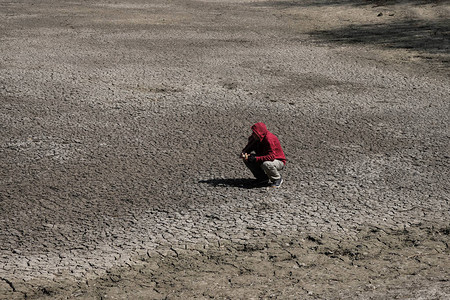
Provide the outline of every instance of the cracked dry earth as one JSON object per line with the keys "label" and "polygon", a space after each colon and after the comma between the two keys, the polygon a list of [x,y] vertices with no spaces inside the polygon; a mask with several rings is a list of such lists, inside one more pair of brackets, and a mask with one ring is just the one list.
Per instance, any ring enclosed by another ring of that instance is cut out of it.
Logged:
{"label": "cracked dry earth", "polygon": [[[449,112],[449,4],[444,1],[360,1],[140,0],[112,1],[0,0],[0,299],[269,299],[450,299]],[[280,139],[289,160],[281,189],[251,188],[251,176],[237,156],[245,144],[252,124],[262,120]]]}

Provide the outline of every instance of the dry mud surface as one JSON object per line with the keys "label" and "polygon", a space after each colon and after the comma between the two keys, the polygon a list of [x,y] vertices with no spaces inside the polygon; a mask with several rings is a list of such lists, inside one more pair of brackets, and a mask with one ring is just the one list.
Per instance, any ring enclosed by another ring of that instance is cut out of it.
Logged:
{"label": "dry mud surface", "polygon": [[[449,115],[449,3],[444,1],[389,1],[149,0],[106,1],[0,0],[0,299],[207,299],[450,299]],[[252,188],[250,175],[237,156],[244,145],[252,124],[261,120],[279,137],[289,160],[282,189]]]}

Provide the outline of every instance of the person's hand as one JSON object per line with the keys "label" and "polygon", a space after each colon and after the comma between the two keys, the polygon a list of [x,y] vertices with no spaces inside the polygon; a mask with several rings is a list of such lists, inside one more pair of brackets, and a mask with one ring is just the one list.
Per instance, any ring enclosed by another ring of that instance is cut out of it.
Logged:
{"label": "person's hand", "polygon": [[249,154],[245,153],[241,153],[241,158],[246,161],[248,160],[249,156]]}

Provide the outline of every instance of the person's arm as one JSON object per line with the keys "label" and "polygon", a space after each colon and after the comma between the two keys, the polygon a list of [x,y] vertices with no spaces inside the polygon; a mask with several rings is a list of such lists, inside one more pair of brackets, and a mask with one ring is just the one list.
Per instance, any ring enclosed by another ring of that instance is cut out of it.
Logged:
{"label": "person's arm", "polygon": [[254,149],[254,147],[257,141],[253,136],[251,136],[248,138],[248,142],[247,144],[242,151],[242,154],[247,154],[251,153]]}
{"label": "person's arm", "polygon": [[273,151],[271,150],[270,149],[269,154],[262,156],[258,156],[254,157],[256,158],[256,162],[273,161],[275,160],[275,155]]}
{"label": "person's arm", "polygon": [[269,147],[266,149],[268,150],[266,155],[260,156],[256,156],[256,162],[261,163],[265,161],[274,161],[276,158],[274,149],[276,149],[277,145],[278,144],[274,141],[270,141],[269,143]]}

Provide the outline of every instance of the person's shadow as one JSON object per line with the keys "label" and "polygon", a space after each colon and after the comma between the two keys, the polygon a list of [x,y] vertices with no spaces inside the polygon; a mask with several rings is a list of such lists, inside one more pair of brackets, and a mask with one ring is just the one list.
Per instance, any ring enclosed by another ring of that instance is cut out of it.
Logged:
{"label": "person's shadow", "polygon": [[250,189],[258,187],[259,186],[255,184],[255,180],[250,178],[231,178],[225,179],[217,178],[219,179],[200,180],[199,183],[205,183],[210,185],[214,187],[234,187],[241,188]]}

